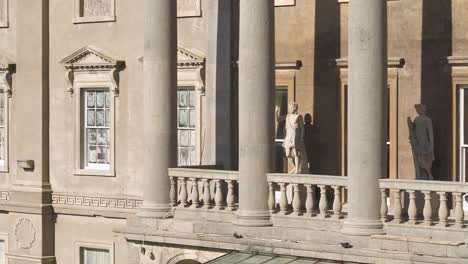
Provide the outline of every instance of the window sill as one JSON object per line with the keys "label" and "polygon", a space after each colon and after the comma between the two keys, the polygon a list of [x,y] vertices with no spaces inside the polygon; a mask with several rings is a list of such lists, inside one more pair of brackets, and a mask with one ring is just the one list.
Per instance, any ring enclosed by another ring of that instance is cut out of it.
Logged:
{"label": "window sill", "polygon": [[0,28],[8,28],[9,27],[9,23],[7,22],[0,22]]}
{"label": "window sill", "polygon": [[103,16],[101,17],[76,17],[73,19],[73,23],[76,24],[92,23],[109,22],[114,22],[116,21],[116,17],[114,16]]}
{"label": "window sill", "polygon": [[115,177],[115,171],[113,170],[104,170],[86,169],[78,169],[77,171],[76,169],[74,175],[77,176],[87,176],[106,177]]}

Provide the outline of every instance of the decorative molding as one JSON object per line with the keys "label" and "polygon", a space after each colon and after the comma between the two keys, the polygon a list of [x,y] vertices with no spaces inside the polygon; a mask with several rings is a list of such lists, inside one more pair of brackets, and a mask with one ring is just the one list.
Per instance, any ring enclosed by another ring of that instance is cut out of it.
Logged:
{"label": "decorative molding", "polygon": [[52,205],[64,205],[82,207],[98,208],[121,209],[137,209],[141,207],[143,201],[138,199],[118,198],[111,198],[91,196],[80,195],[66,194],[57,194],[53,193],[52,196]]}
{"label": "decorative molding", "polygon": [[10,199],[10,195],[8,191],[0,191],[0,201],[9,201]]}
{"label": "decorative molding", "polygon": [[300,70],[302,67],[302,61],[300,60],[295,60],[297,61],[289,62],[277,62],[275,66],[275,69],[278,70]]}
{"label": "decorative molding", "polygon": [[17,243],[17,247],[23,249],[31,249],[36,239],[36,230],[30,219],[25,218],[21,218],[17,223],[14,231]]}
{"label": "decorative molding", "polygon": [[456,66],[462,67],[463,66],[468,66],[468,56],[449,56],[451,57],[444,58],[443,61],[444,62],[453,67]]}
{"label": "decorative molding", "polygon": [[119,91],[119,71],[123,69],[125,65],[124,61],[120,60],[106,52],[99,49],[93,46],[85,46],[62,59],[59,63],[63,64],[66,70],[65,77],[67,86],[66,90],[73,95],[75,87],[76,72],[108,72],[109,80],[112,84],[110,88],[114,95],[118,97]]}

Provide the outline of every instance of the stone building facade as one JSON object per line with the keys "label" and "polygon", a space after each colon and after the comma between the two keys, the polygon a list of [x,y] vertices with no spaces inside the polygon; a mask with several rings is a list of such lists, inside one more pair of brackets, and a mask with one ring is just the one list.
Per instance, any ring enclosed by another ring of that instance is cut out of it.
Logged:
{"label": "stone building facade", "polygon": [[[0,263],[116,263],[154,263],[163,264],[206,263],[225,256],[246,259],[257,257],[266,261],[286,259],[315,263],[313,259],[376,263],[466,263],[468,236],[464,219],[467,172],[467,146],[468,62],[466,16],[468,5],[464,0],[353,0],[357,6],[344,0],[88,0],[0,0]],[[273,110],[275,103],[284,114],[289,101],[299,103],[299,112],[306,117],[306,144],[310,174],[286,176],[287,164],[282,155],[280,123],[275,128]],[[434,124],[435,158],[432,170],[436,181],[416,182],[406,119],[415,116],[414,104],[424,103]],[[378,162],[358,168],[364,176],[356,175],[356,165],[373,143],[381,153],[371,152]],[[358,125],[382,128],[380,137],[367,141]],[[370,105],[381,98],[381,118],[363,105]],[[358,107],[349,107],[352,92],[361,95]],[[366,45],[352,51],[353,36]],[[382,91],[364,94],[363,88],[374,86]],[[375,71],[382,79],[350,77],[371,75]],[[350,143],[359,138],[364,145]],[[370,60],[355,59],[362,55]],[[362,29],[353,33],[348,28]],[[386,78],[387,85],[378,83]]]}

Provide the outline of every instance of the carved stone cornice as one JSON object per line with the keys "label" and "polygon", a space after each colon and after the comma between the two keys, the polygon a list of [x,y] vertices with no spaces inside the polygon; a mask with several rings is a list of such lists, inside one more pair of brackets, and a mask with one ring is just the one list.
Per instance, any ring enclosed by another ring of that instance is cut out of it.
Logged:
{"label": "carved stone cornice", "polygon": [[77,72],[102,72],[107,73],[113,86],[109,88],[112,90],[117,97],[119,90],[119,73],[125,66],[125,62],[116,58],[108,53],[92,46],[85,46],[69,55],[60,61],[59,63],[63,64],[66,70],[65,77],[67,85],[67,91],[72,94],[74,93],[74,86],[75,76]]}
{"label": "carved stone cornice", "polygon": [[[389,57],[387,61],[387,67],[390,68],[403,68],[405,64],[405,59],[402,57]],[[348,58],[337,58],[339,59],[332,60],[330,63],[331,65],[336,67],[339,68],[347,69],[348,67]]]}
{"label": "carved stone cornice", "polygon": [[63,205],[81,207],[99,208],[118,209],[136,209],[140,207],[143,201],[139,199],[121,198],[116,198],[102,197],[81,195],[69,194],[58,194],[54,193],[52,196],[52,205]]}

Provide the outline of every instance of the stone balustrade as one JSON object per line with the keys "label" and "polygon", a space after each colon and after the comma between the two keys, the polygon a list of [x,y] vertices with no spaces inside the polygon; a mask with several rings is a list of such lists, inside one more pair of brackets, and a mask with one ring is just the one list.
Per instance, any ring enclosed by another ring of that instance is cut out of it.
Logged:
{"label": "stone balustrade", "polygon": [[[344,217],[343,212],[343,196],[344,190],[347,186],[347,177],[335,176],[330,176],[303,174],[268,174],[267,179],[269,187],[269,193],[268,204],[272,214],[283,215],[301,216],[306,217],[317,217],[326,218],[330,217],[340,219]],[[276,201],[275,190],[280,189],[279,201]],[[292,195],[288,195],[288,185],[289,191]],[[288,200],[288,196],[293,198]]]}
{"label": "stone balustrade", "polygon": [[[413,180],[404,180],[380,179],[381,201],[381,217],[384,222],[390,222],[399,224],[404,223],[412,225],[419,225],[445,227],[464,228],[466,224],[464,217],[465,213],[463,203],[464,195],[468,193],[468,184],[450,182]],[[391,205],[393,208],[393,216],[388,214],[389,210],[389,203],[386,201],[390,194],[392,200]]]}
{"label": "stone balustrade", "polygon": [[173,207],[198,209],[196,208],[233,211],[237,210],[237,198],[238,172],[229,171],[198,169],[176,168],[178,169],[169,169],[170,187],[170,200]]}

